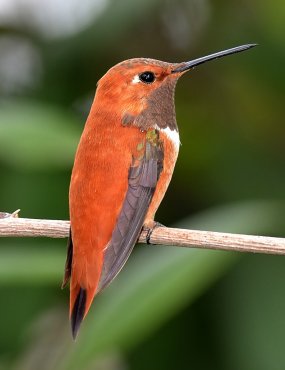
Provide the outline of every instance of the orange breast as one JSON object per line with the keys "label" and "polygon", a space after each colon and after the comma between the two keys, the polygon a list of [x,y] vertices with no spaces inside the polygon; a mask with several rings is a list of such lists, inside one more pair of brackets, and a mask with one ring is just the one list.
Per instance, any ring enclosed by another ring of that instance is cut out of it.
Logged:
{"label": "orange breast", "polygon": [[154,226],[154,220],[155,214],[165,194],[171,180],[178,155],[180,142],[178,132],[167,129],[165,130],[160,130],[159,135],[160,140],[162,140],[163,144],[164,157],[163,166],[163,170],[158,181],[157,186],[144,223],[145,226],[151,228]]}

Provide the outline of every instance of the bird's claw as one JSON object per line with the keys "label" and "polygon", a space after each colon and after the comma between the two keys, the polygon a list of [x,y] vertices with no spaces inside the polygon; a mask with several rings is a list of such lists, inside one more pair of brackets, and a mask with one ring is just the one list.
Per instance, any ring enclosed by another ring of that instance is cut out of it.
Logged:
{"label": "bird's claw", "polygon": [[153,227],[143,226],[143,230],[146,231],[146,242],[149,246],[149,244],[154,244],[152,243],[151,243],[150,239],[152,234],[154,230],[155,229],[159,227],[165,227],[164,225],[158,222],[154,222],[153,226],[151,226]]}

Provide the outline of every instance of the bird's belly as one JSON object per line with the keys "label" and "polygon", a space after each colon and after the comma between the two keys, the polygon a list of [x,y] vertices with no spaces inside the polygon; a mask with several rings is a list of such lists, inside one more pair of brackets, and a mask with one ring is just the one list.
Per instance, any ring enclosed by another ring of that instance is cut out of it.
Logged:
{"label": "bird's belly", "polygon": [[144,222],[144,226],[151,228],[154,226],[154,220],[155,214],[165,194],[171,180],[176,162],[178,156],[180,143],[179,137],[179,133],[175,130],[171,130],[169,128],[165,129],[161,129],[159,133],[160,133],[160,139],[163,143],[164,158],[163,163],[163,169],[159,178],[156,189]]}

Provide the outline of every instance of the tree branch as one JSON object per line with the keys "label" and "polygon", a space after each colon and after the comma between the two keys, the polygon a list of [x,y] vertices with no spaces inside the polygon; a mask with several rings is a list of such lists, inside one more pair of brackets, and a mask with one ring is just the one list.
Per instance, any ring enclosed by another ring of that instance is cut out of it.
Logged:
{"label": "tree branch", "polygon": [[[222,250],[231,251],[261,253],[285,255],[285,239],[281,238],[235,234],[206,231],[192,230],[162,227],[156,227],[151,235],[150,244],[174,246],[193,248]],[[47,220],[18,218],[18,210],[11,214],[7,213],[0,213],[0,237],[39,237],[62,238],[67,238],[69,234],[69,229],[70,225],[69,221],[57,220]],[[147,231],[142,231],[139,238],[139,243],[146,243]]]}

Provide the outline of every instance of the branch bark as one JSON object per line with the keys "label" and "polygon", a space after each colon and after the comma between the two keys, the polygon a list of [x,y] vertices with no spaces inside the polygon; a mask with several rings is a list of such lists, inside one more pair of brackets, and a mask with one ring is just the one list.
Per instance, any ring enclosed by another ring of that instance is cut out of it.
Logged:
{"label": "branch bark", "polygon": [[[281,238],[258,236],[225,233],[206,231],[181,229],[162,227],[156,227],[151,235],[150,244],[206,249],[247,252],[285,255],[285,238]],[[57,220],[48,220],[17,218],[19,210],[11,214],[0,212],[0,237],[39,237],[62,238],[67,238],[69,234],[69,229],[70,225],[69,221]],[[138,242],[141,243],[146,243],[147,232],[142,230]]]}

